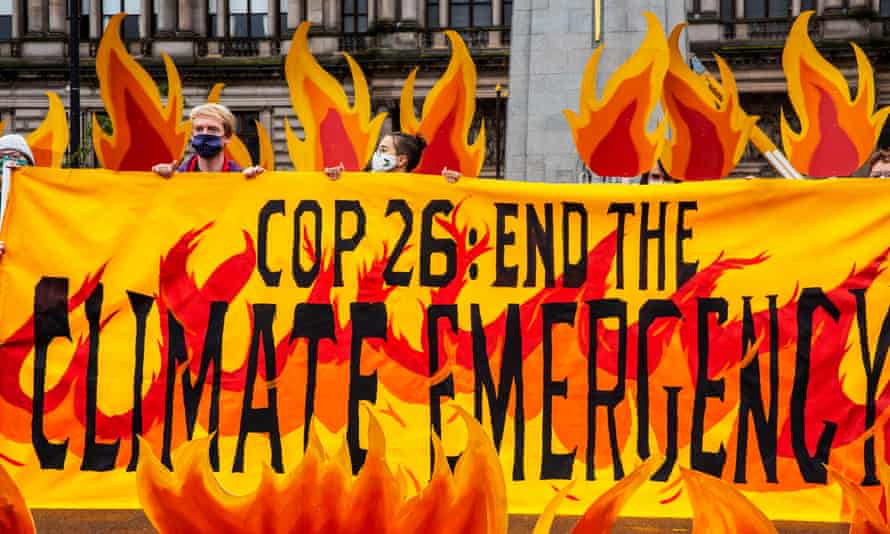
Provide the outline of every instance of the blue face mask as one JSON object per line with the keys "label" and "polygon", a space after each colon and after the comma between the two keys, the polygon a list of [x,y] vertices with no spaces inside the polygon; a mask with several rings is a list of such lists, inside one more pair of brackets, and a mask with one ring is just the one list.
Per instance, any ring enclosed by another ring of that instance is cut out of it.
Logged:
{"label": "blue face mask", "polygon": [[0,168],[4,167],[8,161],[9,162],[13,163],[20,167],[28,166],[30,162],[26,159],[17,157],[10,155],[5,155],[0,157]]}
{"label": "blue face mask", "polygon": [[223,147],[222,137],[211,134],[198,134],[192,136],[191,145],[199,156],[203,158],[211,158],[219,154]]}

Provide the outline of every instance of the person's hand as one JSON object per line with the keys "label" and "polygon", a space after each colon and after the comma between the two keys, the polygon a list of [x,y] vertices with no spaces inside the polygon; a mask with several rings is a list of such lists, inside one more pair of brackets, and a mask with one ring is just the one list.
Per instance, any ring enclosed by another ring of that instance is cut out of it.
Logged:
{"label": "person's hand", "polygon": [[250,179],[257,177],[265,171],[264,167],[258,166],[249,167],[245,168],[242,172],[245,178]]}
{"label": "person's hand", "polygon": [[175,173],[176,169],[177,162],[175,159],[172,163],[165,163],[157,164],[152,167],[152,172],[164,178],[169,178]]}
{"label": "person's hand", "polygon": [[345,168],[342,162],[338,166],[325,168],[324,172],[327,177],[332,180],[338,180],[341,176]]}
{"label": "person's hand", "polygon": [[461,176],[460,171],[450,170],[445,166],[442,171],[442,176],[446,178],[449,183],[456,183]]}

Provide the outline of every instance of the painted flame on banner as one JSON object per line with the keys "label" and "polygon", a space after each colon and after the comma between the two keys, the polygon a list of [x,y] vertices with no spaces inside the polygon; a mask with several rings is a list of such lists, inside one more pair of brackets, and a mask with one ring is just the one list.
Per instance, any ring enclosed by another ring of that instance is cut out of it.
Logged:
{"label": "painted flame on banner", "polygon": [[32,534],[36,532],[32,516],[19,489],[4,467],[0,463],[0,531],[4,534]]}
{"label": "painted flame on banner", "polygon": [[758,118],[746,114],[740,105],[735,79],[729,67],[719,56],[714,55],[719,68],[724,98],[719,104],[704,79],[696,75],[688,66],[680,51],[679,38],[686,24],[681,24],[674,28],[669,39],[670,53],[670,62],[664,85],[663,102],[671,131],[671,138],[662,154],[662,162],[669,175],[680,180],[708,180],[719,179],[728,175],[739,161],[747,145],[752,129]]}
{"label": "painted flame on banner", "polygon": [[808,10],[800,15],[790,31],[783,54],[783,67],[788,84],[788,94],[793,108],[800,121],[800,132],[794,132],[782,110],[781,123],[783,146],[792,164],[804,174],[815,177],[849,176],[869,159],[890,112],[890,106],[875,112],[875,86],[873,69],[867,57],[858,45],[850,42],[856,57],[858,72],[858,88],[856,98],[852,100],[850,88],[844,75],[818,52],[808,34],[808,24],[813,12]]}
{"label": "painted flame on banner", "polygon": [[[225,158],[235,161],[240,167],[245,168],[253,165],[252,158],[247,147],[241,139],[234,132],[224,150]],[[259,159],[256,164],[262,167],[266,170],[274,170],[274,151],[269,134],[259,121],[254,121],[257,131],[260,152]],[[225,83],[217,83],[212,88],[207,98],[207,103],[219,103],[222,91],[225,86]]]}
{"label": "painted flame on banner", "polygon": [[284,122],[290,156],[296,171],[317,171],[342,164],[348,172],[362,170],[375,150],[380,130],[386,114],[382,113],[370,120],[370,99],[367,83],[361,68],[349,54],[343,53],[351,72],[354,90],[354,103],[350,108],[345,90],[335,78],[321,67],[310,51],[308,39],[310,22],[303,22],[294,34],[285,63],[285,73],[289,88],[292,107],[303,129],[304,139],[298,139],[288,120]]}
{"label": "painted flame on banner", "polygon": [[400,124],[402,132],[412,135],[421,135],[428,144],[414,173],[439,174],[446,168],[459,171],[462,175],[475,177],[480,174],[485,158],[486,135],[484,121],[481,125],[479,134],[471,145],[468,141],[475,113],[477,70],[465,43],[458,33],[449,30],[445,32],[451,43],[452,55],[446,71],[429,92],[424,101],[421,120],[417,119],[414,107],[414,86],[418,69],[414,69],[407,78],[403,87],[400,104]]}
{"label": "painted flame on banner", "polygon": [[333,457],[328,457],[314,428],[310,431],[307,450],[298,466],[287,475],[277,475],[267,467],[257,490],[253,494],[235,496],[227,492],[214,477],[207,455],[209,438],[191,441],[174,462],[174,472],[167,470],[150,451],[150,446],[144,442],[137,471],[138,494],[147,516],[160,533],[225,531],[251,533],[308,532],[345,533],[350,532],[435,533],[469,532],[507,534],[506,485],[494,445],[478,422],[462,409],[456,408],[468,428],[468,443],[452,475],[440,442],[434,437],[435,465],[430,483],[413,497],[407,497],[407,477],[402,469],[395,473],[387,465],[385,437],[382,428],[368,407],[368,448],[364,464],[356,477],[352,477],[349,453],[345,443]]}
{"label": "painted flame on banner", "polygon": [[587,166],[599,176],[636,176],[648,171],[653,167],[664,143],[666,123],[660,123],[654,132],[647,132],[647,123],[661,97],[662,87],[669,63],[669,49],[663,26],[653,13],[645,12],[649,31],[639,49],[609,79],[601,100],[597,96],[597,80],[598,68],[604,45],[600,45],[592,54],[585,69],[581,87],[579,113],[564,109],[578,153]]}
{"label": "painted flame on banner", "polygon": [[167,54],[163,55],[168,83],[167,106],[163,105],[158,87],[149,75],[128,53],[120,37],[120,26],[125,14],[116,14],[109,22],[103,34],[96,57],[96,69],[102,99],[112,123],[113,130],[111,134],[105,134],[94,115],[93,120],[93,142],[98,159],[104,168],[121,171],[148,171],[156,163],[178,160],[184,152],[190,130],[190,121],[183,121],[183,98],[180,79],[175,65]]}
{"label": "painted flame on banner", "polygon": [[53,92],[46,92],[49,102],[49,109],[44,120],[27,138],[27,142],[33,153],[35,165],[47,167],[61,168],[66,150],[69,142],[69,126],[64,105],[58,95]]}
{"label": "painted flame on banner", "polygon": [[704,473],[680,467],[681,475],[692,505],[693,515],[693,523],[692,534],[777,534],[776,528],[764,514],[740,492],[727,482]]}

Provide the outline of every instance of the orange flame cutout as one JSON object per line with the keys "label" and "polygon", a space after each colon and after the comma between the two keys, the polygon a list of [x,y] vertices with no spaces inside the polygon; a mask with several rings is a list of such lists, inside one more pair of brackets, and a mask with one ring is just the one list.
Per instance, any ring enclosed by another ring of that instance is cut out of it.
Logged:
{"label": "orange flame cutout", "polygon": [[375,149],[380,130],[386,114],[382,113],[370,120],[370,98],[366,80],[359,66],[349,54],[343,54],[350,67],[354,90],[354,105],[350,108],[345,90],[338,81],[320,66],[310,51],[308,40],[309,22],[303,22],[295,32],[285,63],[285,72],[290,92],[292,106],[303,128],[305,138],[301,141],[293,131],[288,120],[284,120],[290,155],[296,171],[321,170],[343,164],[346,170],[361,170],[370,159]]}
{"label": "orange flame cutout", "polygon": [[693,511],[693,523],[692,534],[777,534],[777,530],[765,515],[741,493],[725,481],[700,472],[679,468],[691,502]]}
{"label": "orange flame cutout", "polygon": [[752,128],[757,123],[757,117],[748,116],[740,106],[738,92],[733,74],[721,57],[714,55],[719,67],[724,97],[723,102],[717,103],[705,80],[697,75],[687,66],[679,47],[679,39],[685,24],[676,26],[669,39],[670,51],[670,62],[664,85],[663,102],[670,126],[672,137],[662,155],[662,161],[668,174],[678,179],[697,180],[711,180],[727,176],[739,161],[748,142]]}
{"label": "orange flame cutout", "polygon": [[845,77],[818,52],[811,40],[807,30],[812,11],[801,13],[790,31],[783,54],[783,67],[788,83],[788,95],[801,124],[800,132],[793,132],[782,111],[781,124],[783,145],[792,164],[804,174],[816,177],[843,176],[852,174],[868,160],[890,111],[890,107],[886,107],[875,113],[875,90],[873,68],[863,51],[855,43],[851,43],[856,57],[858,69],[858,88],[855,100],[851,98],[851,92]]}
{"label": "orange flame cutout", "polygon": [[169,56],[163,55],[168,83],[167,106],[163,106],[158,88],[147,72],[129,55],[120,38],[120,27],[124,14],[117,14],[112,18],[104,32],[96,57],[96,69],[100,87],[100,93],[114,130],[111,135],[105,134],[94,115],[93,122],[93,138],[95,150],[102,166],[108,169],[121,171],[136,170],[147,171],[156,163],[177,160],[183,155],[190,129],[190,121],[182,121],[183,101],[180,78],[175,66]]}
{"label": "orange flame cutout", "polygon": [[862,489],[833,467],[827,466],[828,471],[832,478],[841,488],[845,499],[852,511],[850,534],[890,534],[890,530],[881,512]]}
{"label": "orange flame cutout", "polygon": [[26,138],[34,156],[35,165],[39,166],[61,168],[69,140],[69,131],[67,118],[64,105],[56,93],[52,92],[46,92],[49,102],[49,108],[44,121]]}
{"label": "orange flame cutout", "polygon": [[647,132],[647,122],[659,100],[669,61],[669,49],[663,26],[654,14],[645,12],[649,32],[640,47],[610,78],[601,100],[597,96],[597,78],[599,62],[603,51],[602,44],[592,54],[585,69],[581,87],[579,113],[563,110],[571,129],[578,153],[588,167],[600,176],[636,176],[652,168],[664,142],[666,123],[662,122],[653,133]]}
{"label": "orange flame cutout", "polygon": [[[225,158],[235,161],[240,167],[244,168],[253,165],[251,156],[246,146],[240,138],[233,133],[231,138],[224,150]],[[260,144],[260,157],[257,164],[267,170],[274,170],[274,149],[271,143],[271,139],[268,133],[259,121],[255,121]],[[207,103],[219,103],[221,93],[225,85],[224,83],[217,83],[212,88],[207,98]]]}
{"label": "orange flame cutout", "polygon": [[4,534],[34,534],[36,531],[32,516],[16,484],[4,468],[0,464],[0,531]]}
{"label": "orange flame cutout", "polygon": [[475,65],[462,38],[455,31],[445,31],[452,45],[452,56],[446,71],[433,87],[425,99],[422,112],[422,120],[418,121],[414,109],[414,85],[418,69],[414,69],[408,77],[402,90],[400,106],[400,123],[402,132],[414,135],[420,134],[428,144],[414,173],[439,174],[445,168],[458,171],[465,176],[479,176],[485,157],[485,127],[483,122],[480,131],[473,144],[467,144],[475,112],[477,75]]}
{"label": "orange flame cutout", "polygon": [[327,456],[316,433],[311,429],[308,447],[299,465],[288,475],[278,475],[266,467],[258,488],[253,494],[236,496],[225,491],[214,477],[207,455],[209,438],[190,442],[174,462],[174,472],[168,471],[151,452],[149,445],[144,442],[137,472],[139,498],[149,519],[162,534],[172,532],[242,532],[246,533],[321,532],[332,534],[351,532],[430,533],[471,532],[505,534],[507,527],[506,486],[494,445],[482,428],[468,413],[458,409],[468,428],[468,443],[452,477],[440,443],[434,439],[436,466],[429,485],[417,495],[406,499],[405,477],[394,474],[386,463],[384,431],[373,415],[369,415],[367,456],[359,474],[353,480],[349,455],[345,443],[332,459]]}

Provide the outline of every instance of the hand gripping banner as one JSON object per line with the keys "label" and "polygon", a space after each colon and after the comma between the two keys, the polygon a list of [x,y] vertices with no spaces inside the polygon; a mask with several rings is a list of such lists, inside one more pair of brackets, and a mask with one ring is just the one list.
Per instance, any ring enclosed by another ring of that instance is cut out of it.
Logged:
{"label": "hand gripping banner", "polygon": [[[250,492],[268,475],[293,473],[315,441],[330,452],[345,443],[336,460],[356,472],[369,461],[388,466],[410,488],[427,484],[439,444],[452,467],[483,430],[497,452],[496,477],[478,476],[471,487],[482,492],[503,473],[510,513],[538,513],[572,480],[576,481],[560,512],[581,514],[593,499],[635,472],[639,489],[624,512],[642,516],[690,516],[692,509],[679,484],[689,469],[722,478],[772,519],[840,520],[845,513],[835,472],[877,503],[890,453],[884,440],[889,393],[885,364],[890,338],[890,287],[887,276],[890,190],[884,181],[851,179],[810,182],[756,180],[639,188],[466,181],[451,186],[437,176],[348,173],[334,183],[319,173],[268,173],[250,182],[237,175],[193,173],[165,181],[146,173],[28,168],[15,171],[3,236],[7,249],[0,266],[0,461],[31,507],[97,508],[134,507],[200,462],[232,493]],[[385,459],[370,449],[385,436]]]}

